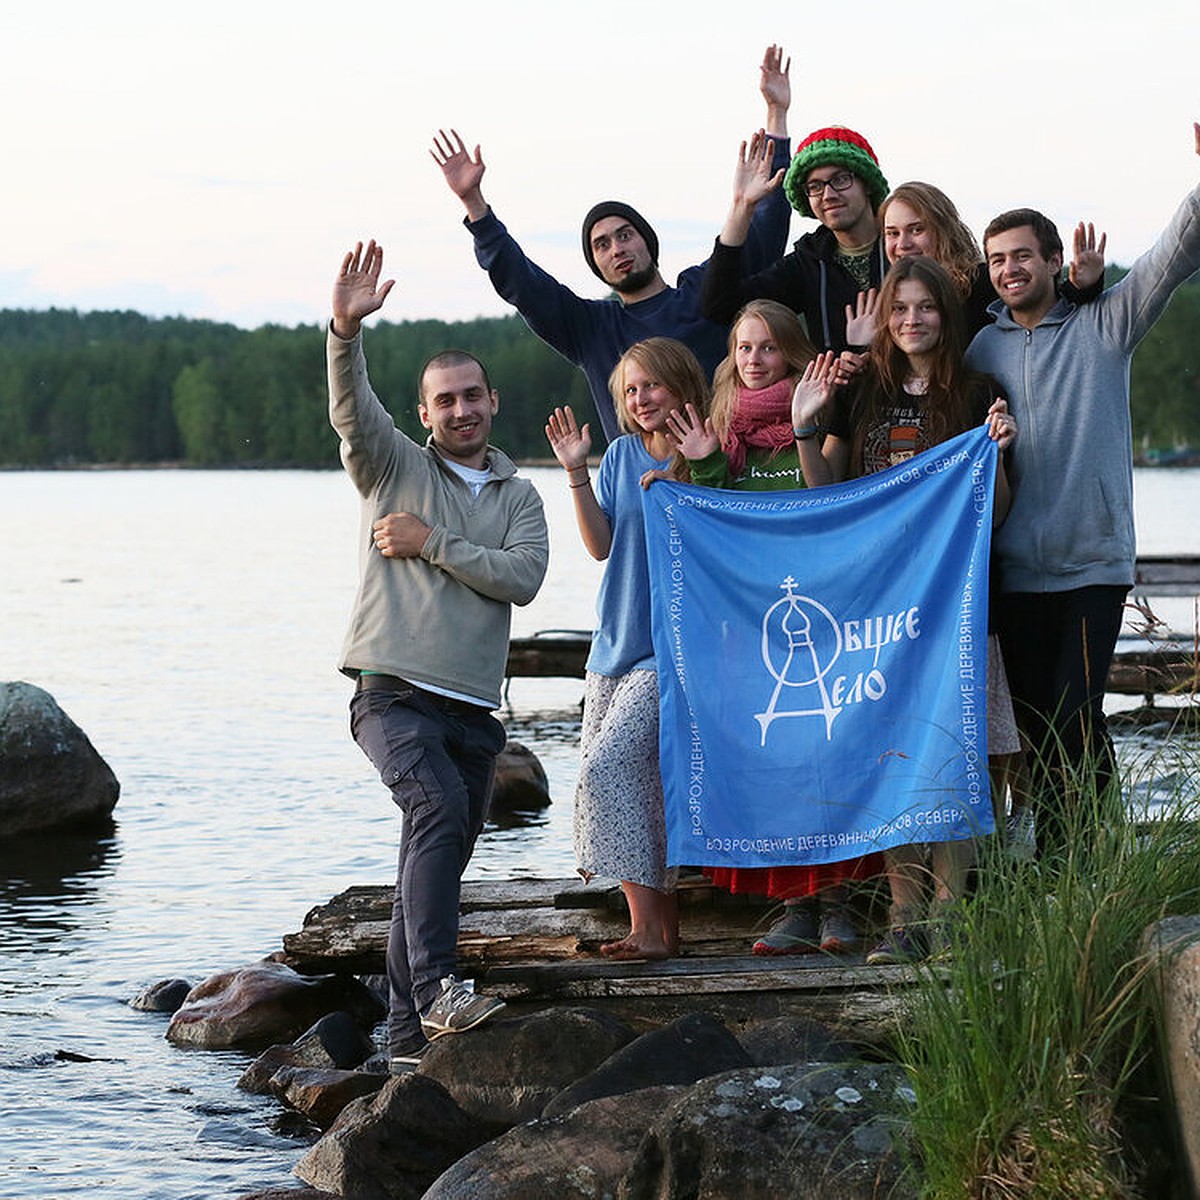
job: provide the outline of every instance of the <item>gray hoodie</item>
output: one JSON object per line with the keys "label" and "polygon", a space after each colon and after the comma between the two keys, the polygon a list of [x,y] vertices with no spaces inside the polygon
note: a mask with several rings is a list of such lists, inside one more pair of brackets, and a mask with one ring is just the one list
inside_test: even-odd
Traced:
{"label": "gray hoodie", "polygon": [[993,540],[1003,592],[1054,592],[1094,585],[1132,585],[1135,565],[1129,377],[1132,352],[1162,313],[1175,289],[1200,268],[1200,185],[1188,195],[1155,245],[1136,261],[1127,276],[1091,303],[1079,307],[1061,299],[1032,331],[1017,324],[1001,300],[990,306],[997,320],[975,335],[966,357],[970,368],[992,375],[1006,389],[1019,431],[1010,466],[1013,506]]}

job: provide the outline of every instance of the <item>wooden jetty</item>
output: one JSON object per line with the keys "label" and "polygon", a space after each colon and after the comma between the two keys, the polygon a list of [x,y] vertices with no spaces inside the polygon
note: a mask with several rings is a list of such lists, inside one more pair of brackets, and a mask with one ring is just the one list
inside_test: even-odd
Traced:
{"label": "wooden jetty", "polygon": [[[599,943],[622,936],[628,929],[627,911],[618,887],[586,884],[577,879],[519,879],[467,882],[463,885],[458,949],[459,971],[519,1012],[561,1003],[610,1010],[638,1025],[656,1025],[701,1008],[736,1028],[777,1016],[803,1016],[824,1022],[844,1036],[867,1044],[883,1040],[894,1021],[898,999],[917,976],[911,966],[866,967],[863,955],[812,955],[760,958],[749,953],[754,938],[772,924],[780,909],[767,900],[728,894],[698,875],[682,878],[679,888],[682,942],[680,956],[661,962],[612,962],[598,954]],[[301,930],[283,936],[283,960],[303,973],[382,974],[392,899],[392,887],[357,886],[308,912]]]}
{"label": "wooden jetty", "polygon": [[[1142,695],[1150,705],[1156,696],[1174,695],[1196,697],[1200,692],[1200,647],[1195,633],[1152,633],[1145,636],[1121,637],[1113,660],[1106,690],[1111,694]],[[592,636],[590,631],[548,630],[531,637],[511,639],[506,674],[508,678],[535,677],[582,678]],[[1172,556],[1140,556],[1137,561],[1134,587],[1129,600],[1150,614],[1149,599],[1159,597],[1200,597],[1200,555],[1176,555]]]}

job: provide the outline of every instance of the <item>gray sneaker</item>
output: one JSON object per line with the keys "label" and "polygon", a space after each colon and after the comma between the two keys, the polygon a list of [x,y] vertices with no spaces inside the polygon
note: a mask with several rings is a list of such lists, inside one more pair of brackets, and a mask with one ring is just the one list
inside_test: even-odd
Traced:
{"label": "gray sneaker", "polygon": [[430,1041],[447,1034],[461,1033],[477,1026],[505,1007],[504,1002],[494,997],[475,993],[470,985],[451,976],[441,979],[442,992],[421,1017],[422,1030]]}
{"label": "gray sneaker", "polygon": [[819,939],[815,906],[811,901],[785,907],[785,915],[764,935],[753,944],[752,953],[757,956],[777,956],[815,953],[819,948]]}
{"label": "gray sneaker", "polygon": [[858,949],[860,938],[857,930],[846,909],[839,904],[823,910],[820,923],[820,950],[826,953],[851,953]]}

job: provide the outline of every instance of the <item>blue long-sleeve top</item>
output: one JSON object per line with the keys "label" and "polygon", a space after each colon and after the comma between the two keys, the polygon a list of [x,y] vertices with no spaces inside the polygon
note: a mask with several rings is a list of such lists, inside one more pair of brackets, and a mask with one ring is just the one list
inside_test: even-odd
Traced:
{"label": "blue long-sleeve top", "polygon": [[[680,274],[674,287],[668,286],[655,296],[628,305],[617,298],[583,299],[531,261],[491,210],[480,221],[463,221],[474,240],[476,259],[488,273],[496,292],[519,311],[533,333],[584,371],[605,437],[611,443],[620,433],[608,386],[609,376],[620,357],[632,344],[653,336],[673,337],[690,347],[709,377],[727,352],[728,325],[702,317],[700,296],[706,264],[689,267]],[[756,210],[744,251],[745,260],[753,271],[778,259],[786,249],[791,210],[781,188],[777,188]],[[791,158],[788,138],[775,142],[773,169],[785,168]]]}

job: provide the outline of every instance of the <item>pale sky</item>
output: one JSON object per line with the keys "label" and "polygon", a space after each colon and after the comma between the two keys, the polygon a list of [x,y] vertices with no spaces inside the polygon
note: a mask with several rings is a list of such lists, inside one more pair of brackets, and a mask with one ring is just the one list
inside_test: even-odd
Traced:
{"label": "pale sky", "polygon": [[[1200,173],[1190,122],[1200,118],[1200,11],[1193,0],[1004,0],[779,5],[772,19],[763,6],[680,0],[617,0],[595,5],[537,0],[317,4],[304,0],[47,2],[6,13],[0,47],[8,215],[0,241],[0,308],[125,308],[253,325],[321,322],[340,255],[357,237],[378,237],[399,280],[384,317],[460,319],[508,312],[474,261],[460,206],[427,153],[435,129],[452,125],[484,151],[484,195],[532,257],[585,297],[606,294],[581,258],[578,223],[594,201],[617,197],[636,205],[659,232],[666,278],[705,258],[725,213],[736,146],[764,119],[756,82],[764,46],[778,41],[792,57],[792,138],[827,124],[849,124],[871,140],[890,184],[921,178],[944,188],[977,234],[996,211],[1026,203],[1042,209],[1067,232],[1082,217],[1109,231],[1109,260],[1127,264],[1146,248]],[[812,227],[796,216],[792,237]]]}

